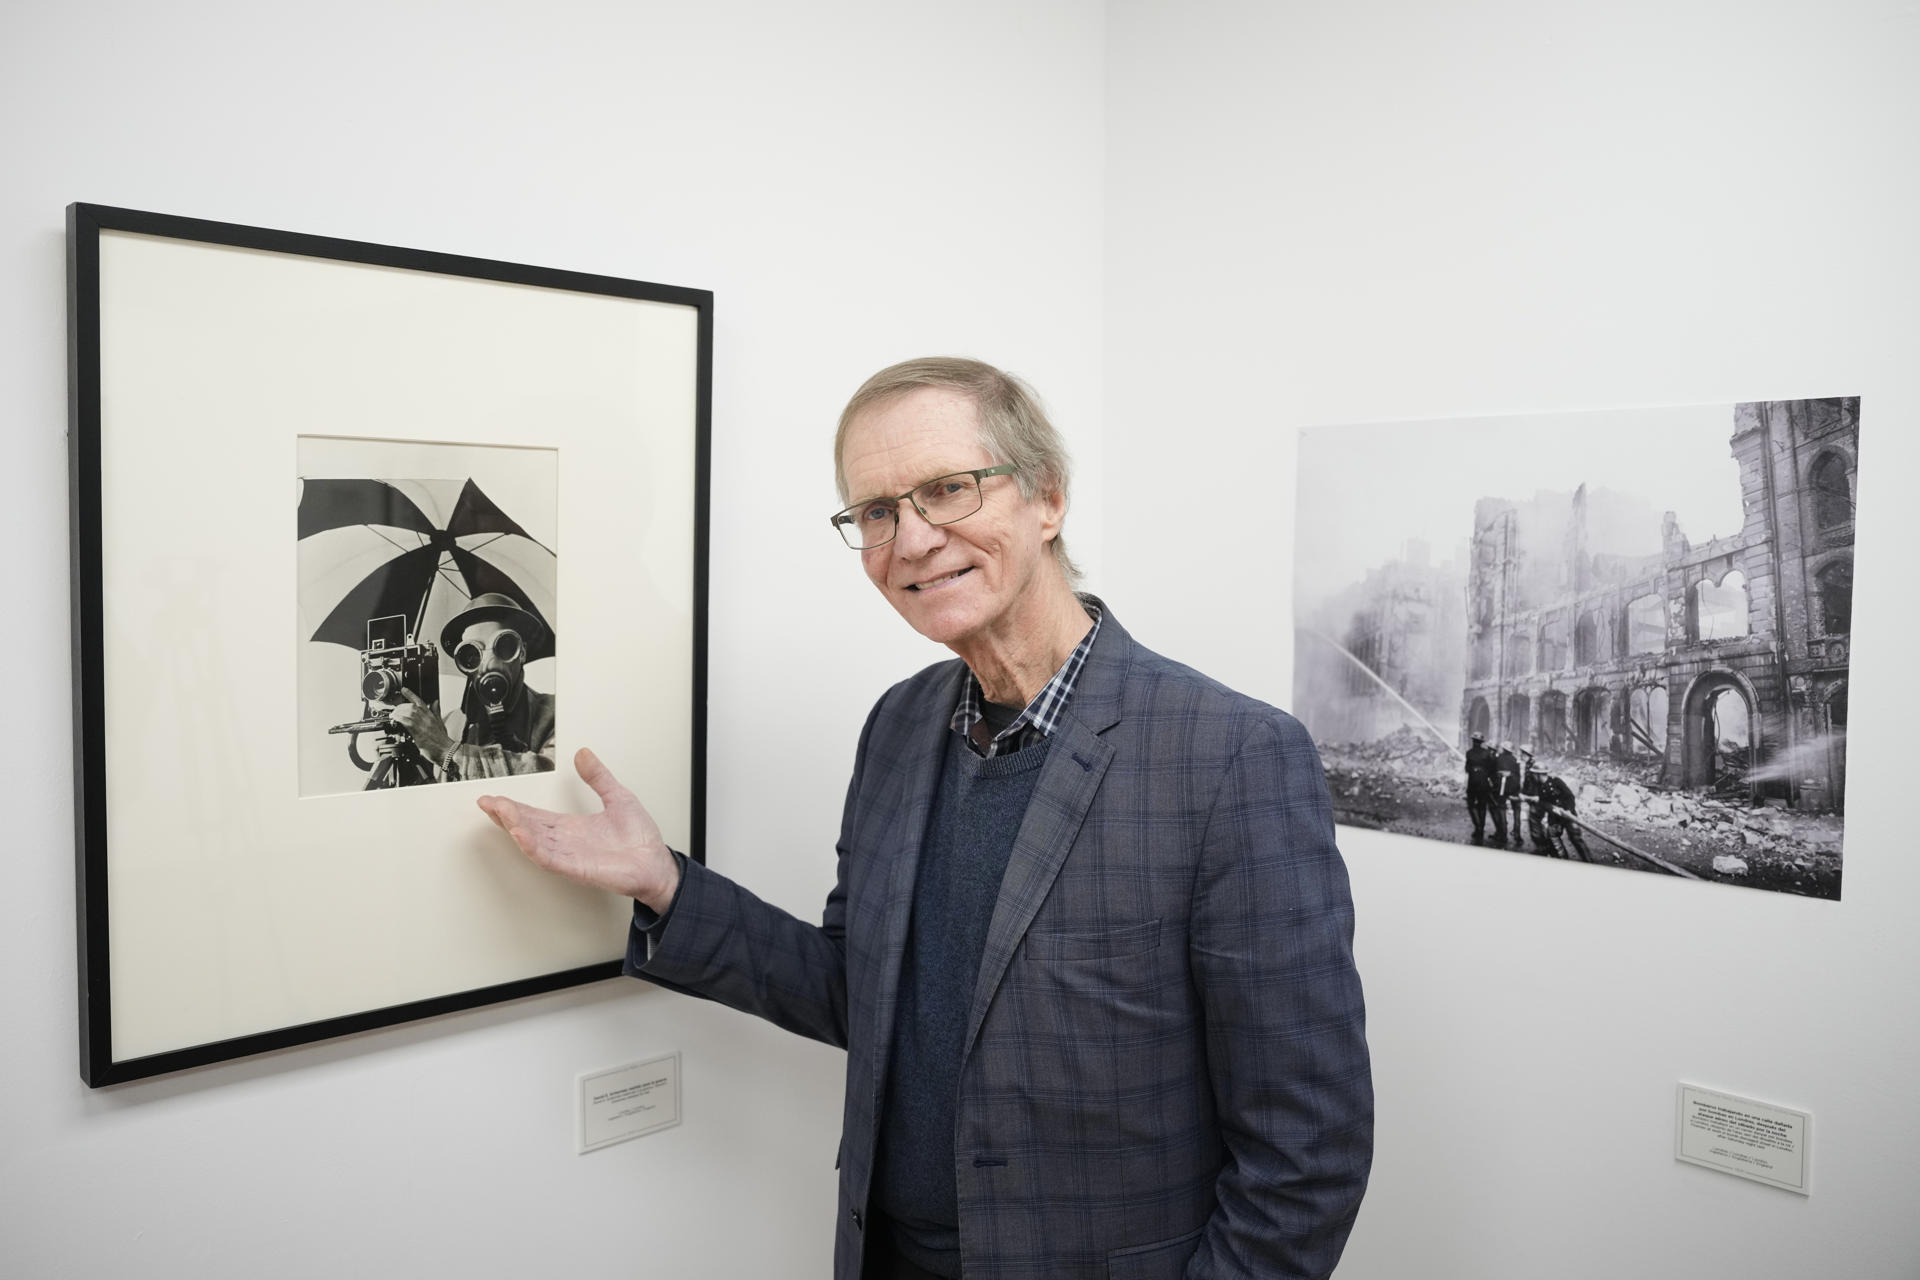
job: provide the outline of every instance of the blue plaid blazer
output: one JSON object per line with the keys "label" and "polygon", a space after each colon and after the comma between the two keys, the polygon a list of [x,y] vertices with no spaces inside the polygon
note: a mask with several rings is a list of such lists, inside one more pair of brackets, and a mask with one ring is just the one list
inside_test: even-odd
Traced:
{"label": "blue plaid blazer", "polygon": [[[955,1122],[960,1239],[967,1280],[1325,1277],[1339,1260],[1371,1165],[1372,1097],[1361,988],[1351,957],[1352,907],[1320,763],[1306,731],[1291,717],[1137,645],[1109,611],[1046,760],[1003,879],[972,1001]],[[637,919],[627,970],[666,987],[722,1002],[848,1050],[834,1277],[859,1280],[873,1160],[916,869],[964,667],[955,659],[927,669],[883,695],[863,729],[838,845],[838,878],[817,926],[768,905],[721,875],[689,862],[675,907],[651,949]]]}

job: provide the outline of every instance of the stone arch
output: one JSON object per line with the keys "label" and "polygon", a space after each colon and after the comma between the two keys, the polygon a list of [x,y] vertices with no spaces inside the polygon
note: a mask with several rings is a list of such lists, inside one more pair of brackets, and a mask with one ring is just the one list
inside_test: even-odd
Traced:
{"label": "stone arch", "polygon": [[1811,503],[1814,526],[1818,529],[1825,530],[1851,525],[1854,518],[1854,502],[1850,460],[1842,450],[1829,447],[1815,456],[1807,471],[1806,484]]}
{"label": "stone arch", "polygon": [[1607,753],[1611,734],[1611,694],[1606,688],[1596,685],[1579,690],[1574,696],[1572,705],[1573,717],[1572,732],[1575,752],[1584,755],[1602,755]]}
{"label": "stone arch", "polygon": [[1469,708],[1468,717],[1468,734],[1479,733],[1485,736],[1490,736],[1491,724],[1491,713],[1486,697],[1475,697]]}
{"label": "stone arch", "polygon": [[1737,672],[1717,667],[1701,674],[1691,682],[1683,701],[1682,786],[1697,790],[1715,789],[1740,791],[1751,796],[1753,784],[1748,776],[1762,744],[1758,698],[1751,684]]}

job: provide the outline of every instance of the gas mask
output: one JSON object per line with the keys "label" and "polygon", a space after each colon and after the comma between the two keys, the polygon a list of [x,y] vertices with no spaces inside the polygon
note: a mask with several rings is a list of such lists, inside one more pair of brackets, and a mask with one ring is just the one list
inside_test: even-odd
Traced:
{"label": "gas mask", "polygon": [[480,621],[466,628],[453,652],[455,664],[468,680],[464,709],[470,722],[483,715],[498,737],[508,713],[521,698],[527,644],[517,631],[493,621]]}

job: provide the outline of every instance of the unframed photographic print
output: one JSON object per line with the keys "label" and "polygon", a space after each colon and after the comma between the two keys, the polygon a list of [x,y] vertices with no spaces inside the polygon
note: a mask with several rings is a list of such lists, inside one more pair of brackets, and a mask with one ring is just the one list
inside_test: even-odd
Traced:
{"label": "unframed photographic print", "polygon": [[301,795],[320,795],[545,772],[554,769],[557,455],[555,451],[303,436],[299,442],[298,571]]}
{"label": "unframed photographic print", "polygon": [[1837,900],[1841,878],[1859,398],[1843,398],[1312,428],[1300,437],[1294,709],[1319,742],[1339,823]]}

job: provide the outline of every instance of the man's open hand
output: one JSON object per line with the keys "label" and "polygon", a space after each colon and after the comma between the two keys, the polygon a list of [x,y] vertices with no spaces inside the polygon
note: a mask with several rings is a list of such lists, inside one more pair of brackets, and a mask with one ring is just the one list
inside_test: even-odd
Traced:
{"label": "man's open hand", "polygon": [[665,911],[678,887],[680,871],[657,826],[640,802],[589,749],[582,748],[575,756],[576,771],[601,799],[603,810],[590,814],[559,814],[498,796],[480,796],[478,806],[539,866],[582,883],[633,898],[656,911]]}

